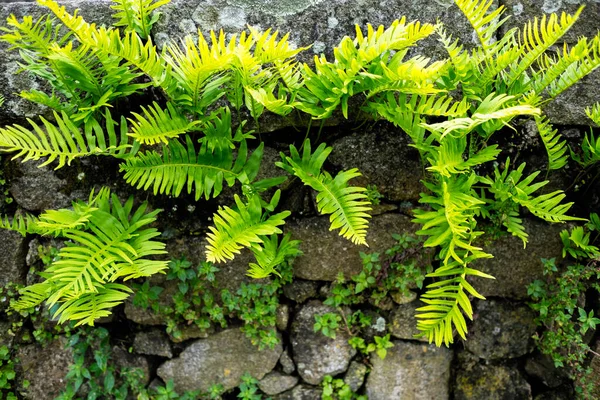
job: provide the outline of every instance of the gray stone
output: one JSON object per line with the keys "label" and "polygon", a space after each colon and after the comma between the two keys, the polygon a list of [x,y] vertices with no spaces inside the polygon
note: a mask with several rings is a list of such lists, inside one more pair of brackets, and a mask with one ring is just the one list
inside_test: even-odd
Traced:
{"label": "gray stone", "polygon": [[492,359],[513,358],[528,354],[533,348],[532,336],[537,328],[534,321],[535,315],[527,305],[503,300],[481,300],[474,303],[474,319],[469,331],[465,345],[470,352],[483,359]]}
{"label": "gray stone", "polygon": [[529,241],[526,248],[523,248],[523,242],[517,237],[509,235],[483,245],[484,250],[495,257],[491,259],[479,260],[473,263],[473,267],[493,276],[495,280],[477,277],[469,278],[475,289],[485,297],[493,296],[520,299],[528,299],[527,286],[535,280],[543,278],[543,265],[540,258],[556,258],[558,263],[561,257],[562,244],[559,234],[565,228],[565,224],[551,224],[537,220],[524,219],[525,230],[529,235]]}
{"label": "gray stone", "polygon": [[284,296],[293,301],[297,303],[303,303],[307,300],[311,298],[317,297],[319,287],[320,283],[314,281],[310,281],[299,279],[294,279],[291,283],[283,287],[283,292]]}
{"label": "gray stone", "polygon": [[404,304],[409,303],[413,301],[417,298],[417,294],[414,292],[410,291],[407,293],[403,293],[396,291],[397,292],[392,292],[390,295],[393,301],[397,304],[403,305]]}
{"label": "gray stone", "polygon": [[322,400],[322,390],[320,387],[316,387],[304,384],[300,384],[291,390],[278,395],[272,398],[275,400]]}
{"label": "gray stone", "polygon": [[276,395],[285,391],[292,389],[298,382],[298,377],[287,375],[281,373],[276,371],[272,371],[259,381],[258,386],[261,391],[268,395]]}
{"label": "gray stone", "polygon": [[[596,356],[593,356],[590,363],[591,372],[590,377],[591,382],[594,386],[593,393],[594,398],[600,398],[600,357]],[[594,352],[599,353],[600,351],[600,340],[596,340],[590,347]]]}
{"label": "gray stone", "polygon": [[112,349],[112,357],[111,362],[121,371],[126,368],[129,369],[138,369],[142,372],[143,380],[142,384],[148,384],[150,381],[150,365],[147,359],[143,356],[129,353],[118,346],[114,346]]}
{"label": "gray stone", "polygon": [[379,131],[355,133],[338,140],[332,144],[334,150],[328,160],[341,169],[358,168],[362,175],[353,182],[360,186],[375,185],[380,193],[387,199],[393,201],[414,201],[419,199],[419,194],[424,189],[420,181],[422,174],[419,152],[415,148],[409,146],[410,140],[406,134],[399,129],[384,124]]}
{"label": "gray stone", "polygon": [[53,400],[65,389],[66,385],[65,377],[73,360],[72,348],[66,346],[68,340],[62,336],[57,339],[52,341],[43,348],[36,344],[33,344],[20,347],[17,351],[17,358],[20,360],[19,367],[22,371],[22,379],[31,382],[24,395],[25,399],[38,400]]}
{"label": "gray stone", "polygon": [[174,357],[172,351],[168,336],[162,331],[155,329],[143,332],[140,332],[135,335],[133,346],[135,352],[140,354],[153,355],[170,358]]}
{"label": "gray stone", "polygon": [[177,343],[181,343],[191,339],[207,338],[210,334],[214,333],[214,326],[207,329],[200,329],[197,325],[193,324],[191,325],[178,326],[178,336],[176,337],[169,333],[169,338],[172,342]]}
{"label": "gray stone", "polygon": [[0,286],[4,286],[11,282],[14,283],[24,283],[27,273],[27,268],[25,262],[25,258],[27,250],[27,242],[25,238],[18,233],[2,229],[0,232]]}
{"label": "gray stone", "polygon": [[371,218],[367,239],[369,248],[354,245],[349,241],[340,236],[337,231],[329,231],[329,217],[315,217],[294,221],[289,221],[286,225],[287,231],[291,232],[293,237],[302,241],[300,247],[304,254],[296,259],[294,263],[294,277],[311,280],[317,280],[334,281],[339,273],[343,273],[345,277],[349,277],[362,271],[362,263],[359,252],[363,251],[376,252],[383,252],[396,242],[391,235],[395,233],[412,233],[419,229],[417,225],[411,222],[411,218],[400,214],[385,214]]}
{"label": "gray stone", "polygon": [[384,361],[376,356],[371,357],[372,368],[366,382],[366,392],[369,400],[407,399],[417,400],[449,399],[450,366],[452,359],[452,353],[448,348],[400,341],[393,341],[394,347],[390,348]]}
{"label": "gray stone", "polygon": [[166,323],[166,320],[164,316],[158,313],[155,313],[152,309],[148,308],[145,309],[137,306],[133,305],[131,297],[125,301],[124,311],[126,318],[132,321],[142,325],[162,325]]}
{"label": "gray stone", "polygon": [[243,374],[248,373],[257,379],[261,379],[274,368],[282,352],[281,344],[277,344],[273,349],[258,350],[240,329],[230,329],[218,333],[205,339],[196,340],[182,352],[179,357],[166,362],[159,367],[157,373],[164,382],[173,379],[177,391],[196,390],[206,391],[212,384],[221,384],[226,391],[239,385]]}
{"label": "gray stone", "polygon": [[417,308],[425,305],[419,301],[413,301],[413,302],[395,306],[389,317],[390,321],[390,331],[391,335],[399,339],[419,340],[422,341],[427,342],[427,338],[423,337],[418,338],[414,336],[420,332],[416,329],[417,322],[415,316]]}
{"label": "gray stone", "polygon": [[466,362],[462,362],[458,365],[455,379],[454,392],[454,400],[502,400],[513,399],[526,400],[532,398],[531,387],[516,368],[500,365],[487,365],[466,359]]}
{"label": "gray stone", "polygon": [[11,176],[9,189],[12,196],[19,205],[30,211],[42,211],[48,209],[62,208],[69,207],[71,204],[69,197],[63,193],[67,183],[66,181],[57,177],[55,171],[47,166],[39,168],[41,161],[30,161],[23,163],[16,161],[12,163],[10,171]]}
{"label": "gray stone", "polygon": [[290,355],[288,351],[288,349],[287,349],[282,352],[279,362],[281,366],[284,373],[288,374],[292,374],[296,369],[294,362]]}
{"label": "gray stone", "polygon": [[349,335],[340,329],[334,339],[327,337],[320,332],[314,332],[315,316],[331,312],[336,312],[334,308],[324,305],[318,301],[310,301],[299,310],[292,323],[291,330],[291,340],[293,351],[293,358],[302,379],[309,384],[318,385],[326,375],[336,375],[345,371],[348,367],[350,361],[356,352],[348,343]]}
{"label": "gray stone", "polygon": [[550,356],[536,352],[526,360],[524,368],[527,374],[539,380],[545,385],[551,388],[559,387],[567,378],[567,374],[565,368],[556,368]]}
{"label": "gray stone", "polygon": [[348,385],[353,392],[357,392],[362,386],[364,382],[366,374],[368,373],[368,367],[364,364],[356,361],[352,361],[344,377],[344,383]]}
{"label": "gray stone", "polygon": [[276,327],[281,331],[285,331],[287,328],[289,321],[289,312],[290,314],[289,306],[285,304],[281,304],[277,307],[276,316]]}

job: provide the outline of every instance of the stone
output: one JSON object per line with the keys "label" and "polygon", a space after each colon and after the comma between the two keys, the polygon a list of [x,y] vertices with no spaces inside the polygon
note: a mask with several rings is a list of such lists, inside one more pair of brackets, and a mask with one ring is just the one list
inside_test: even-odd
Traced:
{"label": "stone", "polygon": [[337,311],[333,308],[324,305],[319,301],[314,300],[309,302],[298,311],[292,323],[290,336],[293,352],[293,358],[300,376],[305,382],[318,386],[326,375],[336,375],[345,371],[356,352],[348,343],[349,334],[342,330],[338,331],[335,338],[328,338],[320,332],[314,332],[315,316]]}
{"label": "stone", "polygon": [[[572,400],[576,398],[575,393],[571,384],[564,384],[564,385],[542,393],[534,397],[534,400]],[[593,394],[595,399],[599,397],[597,392]]]}
{"label": "stone", "polygon": [[169,358],[173,358],[173,354],[168,336],[162,331],[154,329],[144,332],[140,332],[135,335],[133,346],[135,352],[140,354],[153,355]]}
{"label": "stone", "polygon": [[524,367],[525,371],[528,375],[537,379],[550,388],[555,388],[564,383],[568,379],[566,371],[564,368],[556,368],[550,356],[537,352],[535,352],[532,356],[527,358]]}
{"label": "stone", "polygon": [[206,338],[195,341],[189,346],[176,358],[165,362],[158,369],[157,374],[166,382],[172,378],[176,391],[198,390],[207,391],[212,384],[221,384],[226,391],[238,386],[241,382],[241,377],[247,373],[259,380],[274,368],[282,352],[281,344],[279,343],[272,349],[258,350],[240,329],[228,329]]}
{"label": "stone", "polygon": [[0,232],[0,286],[5,286],[9,283],[25,283],[25,279],[27,274],[27,269],[25,261],[27,250],[27,240],[17,232],[10,231],[2,229]]}
{"label": "stone", "polygon": [[296,369],[294,362],[289,353],[288,349],[285,349],[282,353],[280,359],[279,358],[279,363],[281,366],[284,373],[288,374],[288,375],[293,373]]}
{"label": "stone", "polygon": [[527,292],[527,286],[537,279],[543,279],[543,265],[540,258],[556,258],[557,262],[561,259],[562,243],[559,235],[561,230],[566,229],[564,224],[551,224],[538,220],[524,219],[525,229],[529,236],[529,241],[525,249],[523,246],[523,242],[518,238],[509,234],[491,242],[483,245],[485,251],[492,254],[495,258],[480,260],[473,263],[473,267],[495,277],[495,280],[477,277],[468,278],[476,290],[485,297],[501,297],[517,299],[529,299]]}
{"label": "stone", "polygon": [[278,394],[291,389],[298,383],[298,377],[287,375],[281,373],[276,371],[273,371],[268,374],[262,379],[258,382],[258,386],[261,391],[270,396]]}
{"label": "stone", "polygon": [[[600,398],[600,357],[594,355],[591,360],[590,365],[591,370],[590,379],[594,386],[593,394],[594,398]],[[600,340],[596,340],[590,347],[596,353],[600,352]]]}
{"label": "stone", "polygon": [[300,384],[291,390],[278,395],[272,398],[275,400],[322,400],[322,390],[320,387],[316,387],[304,384]]}
{"label": "stone", "polygon": [[392,341],[394,347],[390,348],[384,361],[377,356],[371,356],[372,368],[366,382],[366,393],[369,400],[410,399],[415,400],[448,399],[450,394],[449,382],[450,378],[450,367],[452,359],[452,352],[448,348],[402,341]]}
{"label": "stone", "polygon": [[395,306],[390,315],[390,332],[393,337],[400,339],[417,340],[427,342],[427,338],[423,337],[418,338],[414,336],[420,332],[416,329],[417,324],[417,320],[415,317],[416,309],[425,305],[419,301],[413,301],[413,302]]}
{"label": "stone", "polygon": [[26,399],[37,400],[54,400],[66,387],[65,377],[69,370],[69,366],[73,363],[73,355],[71,347],[67,347],[68,340],[62,336],[52,341],[43,348],[36,344],[21,346],[17,351],[17,357],[20,361],[18,366],[22,371],[22,379],[29,381],[30,385],[23,394]]}
{"label": "stone", "polygon": [[158,313],[155,313],[152,309],[148,308],[145,309],[134,305],[133,304],[131,297],[125,301],[124,311],[126,318],[136,323],[143,325],[164,325],[166,322],[166,318],[162,315]]}
{"label": "stone", "polygon": [[281,304],[277,307],[276,314],[276,327],[281,331],[285,331],[287,328],[289,321],[289,312],[290,314],[289,306],[285,304]]}
{"label": "stone", "polygon": [[334,281],[339,273],[343,273],[346,278],[362,272],[362,261],[359,254],[361,251],[378,252],[382,253],[396,243],[391,235],[395,233],[413,233],[418,229],[417,225],[411,222],[411,218],[400,214],[383,214],[372,218],[367,236],[368,248],[353,245],[351,242],[341,237],[337,231],[329,231],[329,217],[312,217],[288,222],[285,229],[292,234],[294,238],[302,241],[300,248],[304,254],[294,260],[294,274],[296,278],[315,280]]}
{"label": "stone", "polygon": [[306,301],[311,298],[317,297],[318,291],[320,284],[319,282],[305,280],[299,279],[294,279],[291,283],[284,286],[283,289],[283,295],[287,298],[300,304]]}
{"label": "stone", "polygon": [[119,370],[123,370],[125,368],[131,369],[135,368],[142,371],[143,381],[144,386],[150,382],[150,365],[148,361],[144,356],[130,353],[118,346],[113,346],[111,355],[112,357],[111,361]]}
{"label": "stone", "polygon": [[393,301],[397,304],[401,305],[409,303],[413,301],[417,298],[417,294],[416,293],[412,291],[408,291],[408,293],[403,293],[396,291],[390,293],[390,295]]}
{"label": "stone", "polygon": [[38,167],[42,162],[40,161],[29,161],[24,163],[13,161],[9,170],[9,188],[11,195],[18,204],[29,211],[43,211],[47,209],[65,208],[71,205],[70,199],[64,192],[66,188],[67,184],[66,180],[58,178],[55,171],[48,166]]}
{"label": "stone", "polygon": [[354,133],[335,141],[332,145],[334,149],[327,160],[341,169],[358,168],[362,176],[352,181],[359,186],[375,185],[377,189],[388,201],[415,201],[419,199],[419,193],[425,189],[420,182],[421,174],[421,163],[419,153],[415,148],[409,146],[411,139],[400,129],[385,125],[378,125],[379,129],[372,132],[366,132]]}
{"label": "stone", "polygon": [[516,399],[523,400],[532,399],[531,388],[529,384],[520,373],[516,367],[510,367],[502,365],[487,365],[468,359],[463,363],[460,356],[455,379],[454,392],[454,400],[497,400]]}
{"label": "stone", "polygon": [[535,314],[527,305],[503,300],[495,300],[490,299],[477,301],[474,305],[474,318],[465,343],[466,348],[472,353],[480,358],[487,359],[493,359],[516,358],[531,352],[533,345],[532,335],[536,332]]}
{"label": "stone", "polygon": [[344,383],[348,385],[353,392],[357,392],[362,386],[364,382],[366,374],[368,373],[368,368],[365,364],[356,361],[352,361],[344,377]]}
{"label": "stone", "polygon": [[194,324],[190,325],[178,326],[178,336],[176,337],[169,333],[169,340],[175,343],[181,343],[191,339],[207,338],[211,334],[214,332],[214,327],[211,326],[209,329],[200,329],[197,325]]}

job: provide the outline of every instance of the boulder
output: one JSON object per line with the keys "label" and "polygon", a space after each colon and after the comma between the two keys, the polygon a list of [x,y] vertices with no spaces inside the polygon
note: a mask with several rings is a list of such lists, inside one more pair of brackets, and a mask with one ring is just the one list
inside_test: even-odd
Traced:
{"label": "boulder", "polygon": [[282,353],[280,359],[279,358],[279,363],[281,366],[284,373],[288,374],[292,374],[296,369],[294,362],[289,353],[288,349],[285,349]]}
{"label": "boulder", "polygon": [[303,303],[307,300],[311,298],[317,297],[318,291],[320,284],[319,282],[305,280],[299,279],[294,279],[291,283],[283,287],[283,295],[289,299],[298,303]]}
{"label": "boulder", "polygon": [[501,400],[512,399],[527,400],[532,398],[531,389],[529,384],[520,373],[518,368],[501,365],[489,365],[480,363],[468,356],[464,357],[458,356],[459,362],[456,373],[454,389],[454,400]]}
{"label": "boulder", "polygon": [[182,352],[179,357],[164,363],[159,367],[157,373],[165,382],[172,379],[178,392],[190,390],[199,390],[206,391],[212,384],[221,384],[226,391],[241,384],[241,377],[246,373],[260,380],[274,368],[282,352],[281,344],[277,344],[273,349],[258,350],[240,329],[228,329],[207,338],[195,341]]}
{"label": "boulder", "polygon": [[469,331],[465,345],[469,351],[480,358],[487,359],[498,359],[519,357],[528,353],[533,349],[533,343],[532,336],[537,328],[534,320],[535,314],[527,305],[503,300],[478,300],[474,305],[474,319]]}
{"label": "boulder", "polygon": [[298,383],[298,377],[287,375],[281,373],[276,371],[272,371],[259,381],[258,386],[261,391],[270,396],[278,394],[291,389]]}
{"label": "boulder", "polygon": [[423,337],[418,338],[414,336],[420,332],[416,329],[417,321],[415,317],[417,308],[425,305],[419,301],[415,301],[395,306],[390,315],[390,332],[392,336],[399,339],[418,340],[425,342],[427,342],[427,338]]}
{"label": "boulder", "polygon": [[17,357],[20,361],[19,366],[22,371],[22,379],[29,381],[30,385],[23,394],[26,399],[37,400],[53,400],[65,389],[66,385],[65,377],[69,370],[69,366],[73,363],[73,356],[72,349],[67,346],[67,339],[62,336],[52,341],[43,348],[37,344],[31,344],[20,347],[17,351]]}
{"label": "boulder", "polygon": [[449,384],[452,353],[448,348],[402,341],[393,341],[394,347],[390,348],[384,361],[377,356],[371,356],[372,369],[367,379],[366,392],[369,400],[410,399],[415,400],[448,399],[450,392]]}
{"label": "boulder", "polygon": [[566,369],[562,368],[556,368],[551,357],[538,352],[535,352],[529,357],[527,359],[524,366],[526,373],[530,376],[535,378],[540,381],[549,388],[555,388],[566,382],[568,379],[568,375]]}
{"label": "boulder", "polygon": [[495,258],[479,260],[473,263],[473,267],[493,276],[495,280],[477,277],[469,278],[476,290],[485,297],[491,296],[518,299],[528,299],[527,286],[535,280],[543,278],[543,265],[540,258],[556,258],[557,262],[561,258],[562,244],[559,235],[560,231],[566,228],[564,224],[551,224],[538,220],[524,219],[525,229],[529,236],[529,241],[525,249],[522,240],[509,234],[498,239],[489,242],[483,245],[485,251],[492,254]]}
{"label": "boulder", "polygon": [[111,355],[112,357],[111,361],[121,372],[124,368],[133,369],[137,369],[141,370],[143,377],[143,384],[148,384],[150,381],[150,365],[147,359],[143,356],[129,353],[120,347],[118,346],[113,346]]}
{"label": "boulder", "polygon": [[344,331],[339,329],[335,338],[328,338],[320,332],[314,332],[315,316],[331,312],[336,312],[334,308],[324,305],[318,301],[310,301],[299,310],[292,323],[291,330],[291,340],[293,352],[293,358],[301,378],[306,382],[313,385],[318,385],[326,375],[336,375],[345,371],[356,352],[348,343],[349,335]]}
{"label": "boulder", "polygon": [[173,353],[171,347],[168,336],[162,331],[155,329],[137,333],[134,339],[133,348],[136,353],[150,355],[154,355],[162,357],[171,358],[173,357]]}
{"label": "boulder", "polygon": [[348,385],[353,392],[357,392],[362,386],[364,382],[366,374],[368,373],[368,367],[363,363],[355,361],[352,361],[344,377],[344,383]]}
{"label": "boulder", "polygon": [[294,271],[295,277],[310,280],[317,280],[334,281],[340,272],[347,278],[362,271],[362,261],[359,254],[362,251],[367,252],[383,252],[396,242],[391,235],[395,233],[413,233],[418,229],[417,225],[411,222],[411,218],[400,214],[383,214],[372,218],[367,237],[369,248],[354,245],[339,235],[338,231],[329,231],[329,217],[319,217],[305,218],[300,220],[290,221],[286,224],[287,231],[291,233],[294,238],[302,241],[300,248],[304,254],[296,259],[294,263]]}
{"label": "boulder", "polygon": [[10,193],[18,205],[30,211],[43,211],[47,209],[65,208],[71,205],[70,199],[64,192],[66,189],[67,181],[58,177],[53,169],[48,166],[38,168],[42,161],[29,161],[22,163],[19,161],[13,161],[9,170],[9,187]]}
{"label": "boulder", "polygon": [[316,387],[304,384],[300,384],[291,390],[278,395],[273,397],[273,400],[322,400],[322,390],[320,387]]}
{"label": "boulder", "polygon": [[290,312],[289,307],[287,304],[281,304],[277,307],[276,314],[276,324],[277,328],[281,331],[285,331],[287,328],[289,321],[289,316]]}

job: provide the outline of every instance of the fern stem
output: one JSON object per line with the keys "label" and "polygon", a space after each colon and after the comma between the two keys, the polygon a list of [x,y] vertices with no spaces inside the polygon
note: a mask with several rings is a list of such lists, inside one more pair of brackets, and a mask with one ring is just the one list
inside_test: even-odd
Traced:
{"label": "fern stem", "polygon": [[313,120],[313,118],[310,118],[306,132],[305,136],[302,142],[302,146],[301,144],[300,150],[303,150],[304,144],[307,140],[312,126]]}

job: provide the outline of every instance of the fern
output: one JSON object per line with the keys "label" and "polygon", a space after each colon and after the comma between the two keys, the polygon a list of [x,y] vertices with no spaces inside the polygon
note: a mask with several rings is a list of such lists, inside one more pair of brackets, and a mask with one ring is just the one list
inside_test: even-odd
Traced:
{"label": "fern", "polygon": [[162,143],[167,144],[169,139],[175,138],[194,129],[195,126],[199,124],[199,121],[190,122],[187,118],[179,113],[171,103],[167,103],[167,109],[164,110],[155,102],[152,107],[146,108],[142,107],[143,116],[137,113],[132,113],[137,119],[130,118],[132,132],[130,135],[137,141],[143,144],[151,144]]}
{"label": "fern", "polygon": [[546,149],[548,156],[548,170],[554,170],[559,169],[565,166],[568,160],[566,141],[560,141],[561,137],[558,133],[558,130],[553,130],[549,122],[540,116],[535,118],[538,131]]}
{"label": "fern", "polygon": [[[252,196],[246,205],[242,202],[239,196],[235,195],[236,209],[221,206],[213,218],[214,226],[208,227],[210,231],[207,235],[208,243],[206,249],[206,254],[208,262],[224,262],[228,259],[233,259],[235,254],[239,254],[242,248],[256,248],[255,246],[263,244],[266,236],[283,233],[279,227],[285,223],[284,219],[290,215],[290,211],[285,211],[266,217],[263,213],[263,209],[259,196]],[[279,191],[273,198],[279,199]]]}
{"label": "fern", "polygon": [[124,27],[128,31],[137,33],[143,39],[149,38],[151,27],[159,20],[160,14],[154,10],[169,3],[171,0],[113,0],[114,5],[110,7],[118,12],[112,16],[118,20],[114,25]]}
{"label": "fern", "polygon": [[46,281],[20,290],[21,298],[12,306],[17,310],[31,307],[45,301],[51,306],[60,304],[54,315],[61,322],[68,320],[78,321],[77,325],[85,323],[93,325],[94,320],[110,314],[109,309],[121,303],[132,290],[114,281],[148,276],[164,271],[167,266],[165,261],[157,261],[147,258],[165,253],[163,244],[152,239],[160,234],[156,229],[145,227],[154,222],[160,209],[146,214],[147,204],[143,204],[133,213],[133,198],[122,204],[117,197],[105,189],[94,195],[93,191],[87,203],[76,202],[72,210],[65,209],[47,212],[41,215],[38,221],[31,219],[30,223],[36,226],[37,231],[46,234],[52,234],[68,240],[66,246],[59,251],[58,258],[42,274]]}
{"label": "fern", "polygon": [[281,277],[276,268],[278,266],[290,258],[298,256],[302,253],[298,248],[300,241],[296,240],[291,240],[291,235],[287,234],[279,242],[277,234],[267,238],[261,238],[263,243],[262,246],[254,246],[252,248],[256,263],[250,263],[247,275],[255,279],[262,279],[274,274]]}
{"label": "fern", "polygon": [[340,235],[356,244],[366,244],[366,235],[370,216],[367,212],[371,210],[370,203],[366,194],[366,188],[349,186],[347,182],[361,174],[355,169],[340,172],[334,178],[329,174],[321,170],[324,163],[332,148],[322,144],[311,154],[310,140],[306,140],[303,145],[304,149],[301,157],[294,145],[290,146],[290,157],[281,154],[283,161],[275,164],[299,178],[307,185],[317,191],[317,208],[321,214],[331,214],[330,219],[331,225],[329,230],[340,229]]}
{"label": "fern", "polygon": [[[66,164],[70,164],[73,159],[93,155],[120,155],[128,146],[126,136],[118,138],[114,129],[114,123],[107,112],[106,133],[102,132],[97,123],[91,121],[86,130],[85,135],[77,128],[63,111],[62,115],[55,113],[56,125],[41,117],[43,128],[38,125],[32,120],[28,120],[34,131],[16,125],[0,128],[0,150],[6,152],[17,152],[13,159],[24,156],[23,161],[32,160],[38,160],[42,157],[47,157],[40,167],[58,160],[58,164],[55,169],[59,169]],[[120,123],[124,127],[124,118]]]}
{"label": "fern", "polygon": [[486,147],[466,160],[463,159],[463,154],[467,147],[467,141],[465,137],[458,138],[448,137],[442,142],[440,146],[430,150],[428,160],[431,165],[427,169],[438,173],[443,176],[449,177],[452,174],[457,174],[470,172],[472,168],[483,163],[495,160],[500,151],[497,149],[497,145],[493,145]]}
{"label": "fern", "polygon": [[482,49],[487,53],[492,51],[495,35],[499,28],[508,18],[501,19],[504,9],[503,5],[490,12],[493,2],[492,0],[456,0],[455,3],[464,14],[474,29],[479,39]]}

